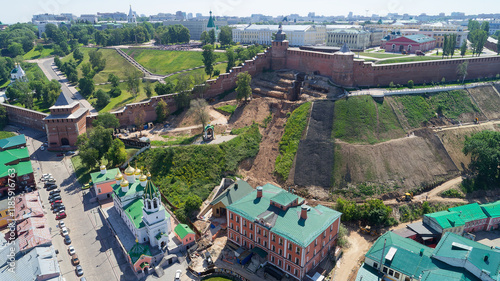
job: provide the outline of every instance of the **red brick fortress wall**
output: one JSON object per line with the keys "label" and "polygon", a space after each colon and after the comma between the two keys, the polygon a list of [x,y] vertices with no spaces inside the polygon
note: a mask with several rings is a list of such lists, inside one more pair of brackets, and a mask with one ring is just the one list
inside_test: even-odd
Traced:
{"label": "red brick fortress wall", "polygon": [[7,111],[7,115],[10,123],[16,124],[28,127],[37,130],[41,131],[45,131],[44,122],[44,118],[48,116],[48,114],[43,113],[16,106],[11,105],[3,103],[0,106],[4,106]]}

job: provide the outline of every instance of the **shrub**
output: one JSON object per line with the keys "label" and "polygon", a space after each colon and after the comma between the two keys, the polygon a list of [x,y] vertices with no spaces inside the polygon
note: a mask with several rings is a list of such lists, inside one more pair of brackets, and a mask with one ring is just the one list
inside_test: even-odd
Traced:
{"label": "shrub", "polygon": [[393,82],[391,81],[389,84],[390,89],[391,88],[394,88],[395,86]]}
{"label": "shrub", "polygon": [[413,80],[409,80],[408,83],[408,88],[410,88],[410,89],[414,87],[414,81]]}
{"label": "shrub", "polygon": [[444,191],[439,194],[441,197],[450,198],[465,198],[465,195],[460,191],[456,189],[450,189],[445,191]]}

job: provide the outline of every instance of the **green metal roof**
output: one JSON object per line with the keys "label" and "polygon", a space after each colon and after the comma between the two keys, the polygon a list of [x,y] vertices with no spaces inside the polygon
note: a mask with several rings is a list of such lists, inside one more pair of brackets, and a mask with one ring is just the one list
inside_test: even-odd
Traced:
{"label": "green metal roof", "polygon": [[151,252],[149,246],[150,245],[136,243],[130,250],[128,253],[131,259],[133,264],[135,264],[136,261],[140,259],[141,256],[151,256]]}
{"label": "green metal roof", "polygon": [[241,180],[237,180],[235,184],[233,184],[229,187],[212,201],[210,204],[213,205],[217,204],[217,203],[221,202],[226,206],[228,206],[244,197],[254,190],[246,181]]}
{"label": "green metal roof", "polygon": [[[256,189],[240,200],[228,206],[228,209],[235,213],[240,215],[251,221],[255,221],[260,218],[269,219],[271,231],[282,236],[300,246],[306,247],[337,219],[341,216],[341,213],[329,208],[319,205],[315,207],[311,207],[307,213],[307,219],[304,220],[300,219],[301,209],[301,205],[289,208],[285,211],[275,207],[271,207],[270,203],[276,195],[287,192],[280,188],[271,184],[267,184],[263,186],[263,193],[262,198],[256,199],[257,192]],[[303,199],[296,196],[292,198],[298,198],[300,203]]]}
{"label": "green metal roof", "polygon": [[375,268],[366,264],[363,264],[358,271],[355,281],[379,281],[383,279],[381,277],[384,275],[380,273]]}
{"label": "green metal roof", "polygon": [[[297,199],[299,199],[299,197],[297,195],[287,192],[282,192],[278,194],[271,198],[271,201],[273,201],[283,206],[286,206],[293,202]],[[301,197],[299,201],[300,202],[304,200]]]}
{"label": "green metal roof", "polygon": [[146,195],[150,197],[148,198],[154,198],[158,192],[158,190],[156,186],[153,183],[150,176],[148,178],[145,189],[144,190],[144,194],[146,197]]}
{"label": "green metal roof", "polygon": [[12,147],[24,144],[25,146],[26,142],[26,139],[24,134],[20,134],[22,135],[19,135],[3,139],[0,139],[0,148],[5,149],[3,150],[8,149],[11,147]]}
{"label": "green metal roof", "polygon": [[487,218],[487,217],[477,202],[472,204],[469,204],[447,209],[451,212],[455,212],[459,214],[460,218],[461,218],[466,222],[483,219]]}
{"label": "green metal roof", "polygon": [[465,221],[459,216],[459,213],[455,212],[443,211],[438,212],[424,215],[435,219],[438,224],[444,229],[462,226],[465,225]]}
{"label": "green metal roof", "polygon": [[184,224],[178,224],[175,228],[174,230],[177,235],[182,239],[184,239],[185,236],[189,234],[195,234],[193,230],[190,229],[188,225]]}
{"label": "green metal roof", "polygon": [[110,180],[114,180],[116,174],[119,169],[118,168],[114,168],[114,169],[107,170],[105,174],[101,174],[101,172],[100,171],[92,173],[91,174],[92,182],[95,184]]}
{"label": "green metal roof", "polygon": [[144,191],[144,187],[142,187],[138,181],[137,181],[133,183],[129,183],[129,190],[126,192],[124,192],[119,184],[116,184],[113,186],[114,194],[118,195],[121,198],[125,196],[130,196],[136,193],[142,192]]}
{"label": "green metal roof", "polygon": [[20,176],[28,174],[33,172],[30,160],[22,161],[17,164],[7,164],[22,159],[29,159],[29,150],[25,147],[23,148],[13,149],[2,151],[0,151],[0,177],[6,177],[9,173],[9,169],[14,169],[17,175]]}
{"label": "green metal roof", "polygon": [[500,217],[500,200],[493,203],[484,204],[480,205],[481,208],[487,216],[494,218],[496,218]]}
{"label": "green metal roof", "polygon": [[209,20],[207,26],[207,28],[214,28],[215,26],[214,17],[212,17],[212,13],[210,10],[210,15]]}
{"label": "green metal roof", "polygon": [[124,210],[133,223],[136,228],[139,229],[145,226],[145,224],[143,221],[143,212],[142,212],[144,204],[143,205],[143,200],[140,198],[136,198],[136,199],[131,202],[131,203],[124,207]]}

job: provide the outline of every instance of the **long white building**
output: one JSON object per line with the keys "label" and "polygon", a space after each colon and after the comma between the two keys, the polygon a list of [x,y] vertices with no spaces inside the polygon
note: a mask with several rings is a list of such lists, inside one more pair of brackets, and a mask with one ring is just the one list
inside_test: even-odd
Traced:
{"label": "long white building", "polygon": [[[283,30],[285,33],[290,46],[303,46],[324,45],[326,41],[326,27],[322,25],[283,25]],[[255,44],[255,43],[267,45],[271,45],[273,32],[274,33],[278,32],[279,26],[277,25],[251,25],[244,27],[237,27],[233,29],[233,41],[245,44]]]}

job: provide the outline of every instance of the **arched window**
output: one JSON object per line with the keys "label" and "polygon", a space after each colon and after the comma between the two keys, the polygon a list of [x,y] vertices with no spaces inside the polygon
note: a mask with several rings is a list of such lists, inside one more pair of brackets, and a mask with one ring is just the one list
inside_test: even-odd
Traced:
{"label": "arched window", "polygon": [[158,205],[157,198],[154,198],[153,201],[153,207],[154,209],[158,208]]}
{"label": "arched window", "polygon": [[69,140],[66,138],[62,138],[61,140],[61,144],[62,146],[69,145]]}

